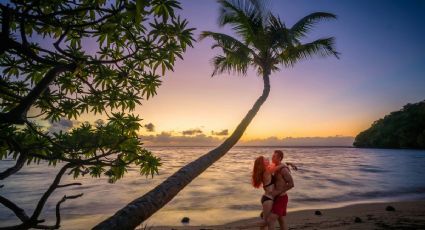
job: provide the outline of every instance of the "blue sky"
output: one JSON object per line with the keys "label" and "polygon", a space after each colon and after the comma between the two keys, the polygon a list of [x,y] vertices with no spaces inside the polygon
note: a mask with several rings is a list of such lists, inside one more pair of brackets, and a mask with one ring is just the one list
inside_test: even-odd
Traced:
{"label": "blue sky", "polygon": [[[337,14],[338,20],[319,22],[306,41],[328,36],[336,36],[336,46],[341,55],[341,59],[329,58],[314,58],[300,62],[294,68],[281,70],[273,75],[271,94],[244,136],[244,140],[273,137],[344,136],[354,136],[359,132],[369,127],[372,122],[392,111],[400,109],[403,105],[420,101],[425,99],[425,16],[425,1],[343,1],[319,0],[314,1],[298,0],[296,1],[271,1],[272,9],[289,27],[307,14],[317,11],[324,11]],[[249,109],[261,92],[262,86],[261,79],[252,71],[245,77],[225,75],[209,78],[212,72],[211,59],[219,51],[209,49],[213,41],[205,40],[198,43],[184,55],[185,60],[177,63],[174,73],[169,73],[165,78],[157,97],[145,103],[139,110],[146,120],[155,124],[157,128],[157,133],[166,132],[173,135],[179,135],[186,129],[200,128],[207,134],[212,130],[233,129]],[[191,26],[197,28],[196,35],[205,30],[232,34],[230,28],[221,28],[217,27],[218,5],[215,1],[205,1],[184,0],[182,6],[181,15],[189,20]]]}
{"label": "blue sky", "polygon": [[[289,26],[310,13],[320,11],[333,13],[339,16],[337,20],[319,22],[306,41],[333,35],[336,39],[336,46],[341,55],[340,59],[319,57],[299,62],[295,67],[274,73],[271,78],[271,94],[243,136],[242,141],[265,139],[275,140],[290,137],[319,137],[352,136],[369,127],[372,122],[393,111],[401,109],[403,105],[420,101],[425,99],[425,13],[425,1],[341,0],[315,0],[279,1],[275,0],[271,2],[272,12],[277,15]],[[211,78],[212,68],[210,61],[220,51],[209,49],[213,42],[207,39],[197,43],[184,54],[184,60],[176,63],[174,72],[167,73],[155,97],[143,103],[135,112],[143,118],[145,124],[153,123],[156,131],[142,133],[142,135],[177,137],[185,137],[186,130],[201,130],[195,134],[208,138],[222,138],[213,134],[226,130],[231,133],[262,92],[262,81],[253,70],[244,77],[225,74]],[[178,14],[189,20],[189,26],[196,28],[195,37],[205,30],[232,34],[230,28],[220,28],[217,24],[219,4],[213,0],[182,0],[182,9]],[[93,121],[103,117],[90,114],[81,116],[81,120]]]}

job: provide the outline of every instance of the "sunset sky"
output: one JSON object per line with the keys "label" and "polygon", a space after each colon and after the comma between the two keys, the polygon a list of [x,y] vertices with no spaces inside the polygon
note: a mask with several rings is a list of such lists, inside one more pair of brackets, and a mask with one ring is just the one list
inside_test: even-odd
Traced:
{"label": "sunset sky", "polygon": [[[320,22],[311,33],[310,40],[328,36],[336,36],[336,46],[341,55],[340,59],[318,57],[300,62],[293,69],[284,69],[271,75],[271,94],[247,130],[242,140],[293,137],[355,136],[358,132],[368,128],[373,121],[394,110],[398,110],[407,103],[414,103],[425,99],[425,8],[425,1],[378,1],[318,0],[314,1],[298,0],[296,1],[272,1],[273,12],[281,17],[287,26],[291,26],[299,19],[314,11],[324,11],[337,14],[338,20]],[[151,135],[151,139],[160,136],[172,137],[179,136],[209,138],[212,134],[226,130],[231,133],[262,92],[262,79],[251,70],[246,77],[223,74],[211,78],[212,68],[210,60],[220,50],[211,50],[212,40],[205,40],[197,43],[184,54],[184,60],[176,63],[174,72],[167,73],[155,97],[143,103],[136,111],[144,120],[144,124],[150,123],[154,124],[154,132],[143,130],[142,135]],[[181,16],[188,19],[190,27],[196,28],[195,37],[198,38],[200,32],[205,30],[224,33],[231,33],[230,28],[221,28],[217,27],[218,5],[214,0],[183,0]],[[88,121],[98,117],[86,117]]]}

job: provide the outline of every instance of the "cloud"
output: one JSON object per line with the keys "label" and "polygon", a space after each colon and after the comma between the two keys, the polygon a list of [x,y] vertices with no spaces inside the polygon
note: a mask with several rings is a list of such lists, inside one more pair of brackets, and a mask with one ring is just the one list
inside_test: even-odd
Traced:
{"label": "cloud", "polygon": [[338,136],[320,137],[296,137],[298,138],[291,137],[279,138],[275,137],[271,137],[263,139],[255,139],[243,141],[239,142],[238,145],[249,146],[352,146],[353,140],[354,142],[354,137],[346,136],[342,136],[336,135]]}
{"label": "cloud", "polygon": [[144,127],[145,128],[147,132],[154,132],[155,131],[155,127],[153,123],[147,123],[149,124],[145,124]]}
{"label": "cloud", "polygon": [[[238,142],[237,146],[309,146],[351,146],[355,137],[343,136],[333,136],[329,137],[302,137],[298,138],[288,137],[284,138],[270,137],[262,139],[242,140]],[[204,134],[190,135],[176,135],[172,132],[164,132],[154,135],[144,135],[140,136],[143,143],[147,146],[217,146],[223,142],[225,138],[216,136],[208,136]]]}
{"label": "cloud", "polygon": [[203,134],[203,131],[199,129],[188,129],[190,130],[186,130],[182,131],[182,134],[185,136],[191,136],[196,135]]}
{"label": "cloud", "polygon": [[212,135],[221,136],[227,136],[228,134],[228,129],[224,129],[224,130],[218,132],[212,131],[211,132]]}
{"label": "cloud", "polygon": [[170,132],[164,132],[154,135],[144,135],[140,136],[140,137],[145,146],[215,146],[220,144],[224,140],[219,138],[210,136],[206,136],[205,134],[201,134],[188,136],[178,136],[174,135]]}
{"label": "cloud", "polygon": [[68,119],[63,118],[56,122],[49,122],[50,126],[48,128],[48,132],[51,133],[59,133],[60,131],[65,132],[69,131],[71,129],[76,125],[80,124],[81,123],[77,121],[73,121]]}

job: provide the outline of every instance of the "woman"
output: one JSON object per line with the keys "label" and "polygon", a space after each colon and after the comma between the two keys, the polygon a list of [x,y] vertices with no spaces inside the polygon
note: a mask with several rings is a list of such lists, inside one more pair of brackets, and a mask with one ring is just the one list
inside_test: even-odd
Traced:
{"label": "woman", "polygon": [[[263,209],[262,216],[263,220],[266,220],[272,209],[273,203],[273,198],[274,200],[273,193],[275,188],[274,183],[274,179],[273,174],[275,171],[287,166],[283,164],[277,167],[275,167],[269,163],[269,160],[263,156],[260,156],[255,159],[252,176],[252,185],[256,188],[262,186],[265,192],[261,199]],[[286,164],[291,166],[293,169],[298,170],[294,164],[287,162]],[[261,228],[264,229],[265,227],[265,223],[263,223]]]}

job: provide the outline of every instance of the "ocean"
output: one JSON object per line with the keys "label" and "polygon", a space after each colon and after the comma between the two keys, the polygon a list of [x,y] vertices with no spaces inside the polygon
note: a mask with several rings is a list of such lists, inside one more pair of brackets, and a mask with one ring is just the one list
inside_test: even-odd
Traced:
{"label": "ocean", "polygon": [[[193,181],[170,202],[142,225],[146,226],[169,225],[181,225],[182,217],[190,217],[190,225],[202,225],[221,224],[259,215],[261,210],[260,197],[264,191],[252,187],[250,178],[254,159],[261,155],[271,158],[274,149],[282,149],[286,155],[284,161],[294,162],[300,169],[292,172],[296,187],[289,191],[289,199],[288,210],[319,209],[337,207],[358,203],[425,199],[425,150],[360,149],[356,148],[328,147],[234,147],[226,155]],[[94,179],[87,176],[73,180],[71,176],[66,176],[63,183],[72,182],[80,182],[84,185],[57,189],[46,205],[42,217],[46,219],[46,224],[54,223],[55,207],[56,203],[64,195],[84,194],[80,199],[68,200],[62,205],[62,229],[88,229],[115,212],[129,202],[153,188],[182,166],[212,149],[212,147],[147,147],[163,161],[158,175],[151,177],[140,176],[137,168],[131,168],[124,178],[110,185],[105,177]],[[42,167],[35,165],[26,166],[18,173],[1,182],[4,186],[0,191],[1,195],[15,202],[26,210],[27,214],[31,214],[38,200],[52,180],[59,168],[45,167],[46,163],[41,163]],[[12,212],[0,205],[0,227],[19,222]],[[1,171],[13,165],[14,161],[4,160],[0,162]]]}

